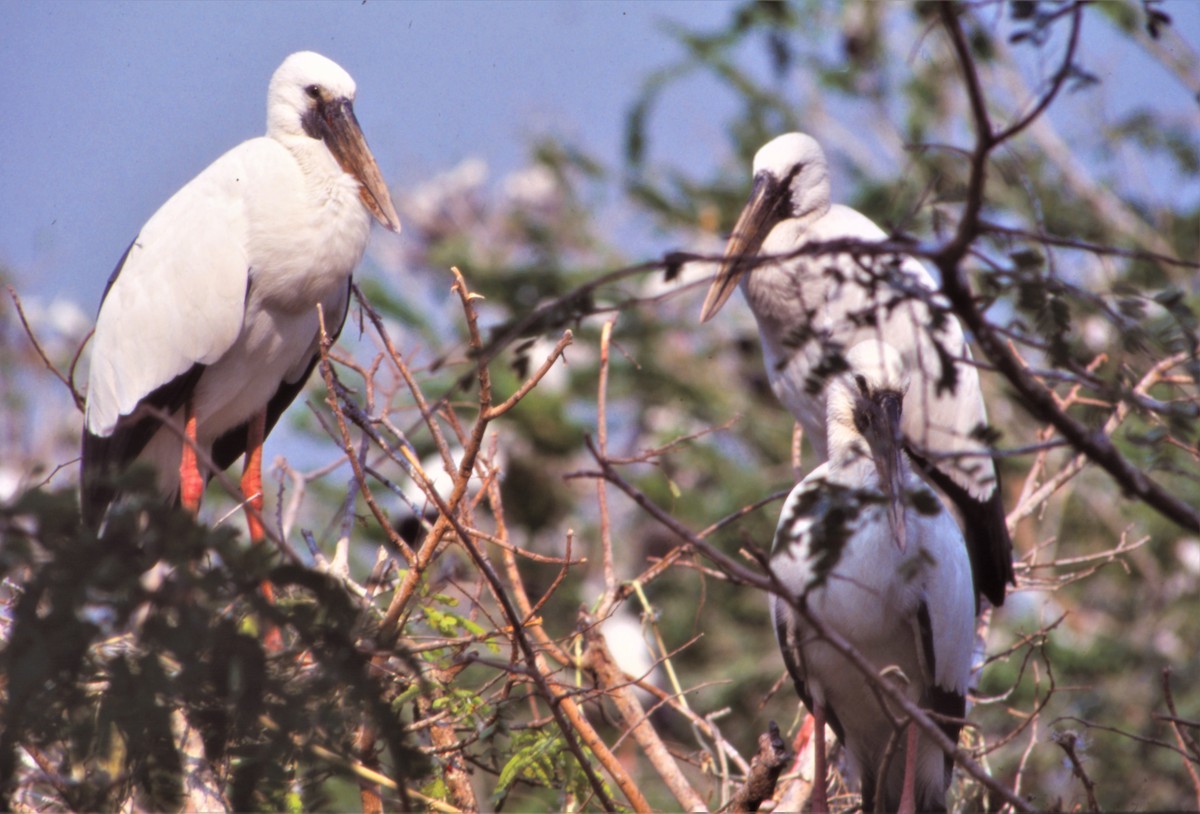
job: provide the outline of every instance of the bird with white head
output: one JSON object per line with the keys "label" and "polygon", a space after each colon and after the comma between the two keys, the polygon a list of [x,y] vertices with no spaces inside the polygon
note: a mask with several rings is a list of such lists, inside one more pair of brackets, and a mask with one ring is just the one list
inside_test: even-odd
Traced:
{"label": "bird with white head", "polygon": [[818,141],[803,133],[790,133],[775,138],[757,152],[753,166],[753,191],[729,239],[722,265],[702,307],[701,321],[708,321],[721,309],[739,283],[758,324],[771,389],[797,419],[820,460],[829,458],[826,416],[829,375],[844,367],[843,351],[868,339],[884,340],[900,353],[912,379],[913,391],[902,425],[906,451],[919,463],[922,474],[950,498],[960,513],[975,574],[977,592],[999,606],[1013,577],[1011,548],[996,468],[980,435],[989,427],[978,374],[958,320],[943,308],[930,272],[913,257],[855,253],[852,248],[820,250],[820,244],[836,241],[875,243],[886,240],[887,234],[857,210],[831,203],[827,161]]}
{"label": "bird with white head", "polygon": [[318,306],[322,307],[329,333],[337,336],[348,308],[351,276],[364,254],[372,216],[390,231],[400,231],[398,214],[353,112],[356,84],[345,70],[319,53],[301,52],[290,55],[273,74],[268,91],[267,134],[233,147],[172,196],[142,227],[108,281],[93,336],[82,449],[82,505],[85,521],[98,527],[118,493],[113,479],[137,461],[153,465],[161,492],[196,512],[210,472],[205,458],[223,470],[244,453],[247,459],[241,488],[250,502],[250,536],[261,539],[261,448],[264,438],[302,388],[318,359]]}
{"label": "bird with white head", "polygon": [[881,771],[898,717],[864,675],[815,631],[811,616],[838,633],[881,671],[900,677],[910,700],[941,715],[944,734],[956,742],[965,710],[974,640],[974,597],[972,571],[961,533],[941,502],[910,469],[901,446],[900,425],[909,395],[909,370],[901,353],[888,344],[871,339],[853,346],[845,356],[849,370],[832,378],[828,388],[827,438],[830,458],[795,487],[784,504],[772,550],[771,569],[806,613],[798,612],[790,601],[771,595],[771,613],[782,655],[799,695],[814,716],[816,771],[812,810],[827,811],[824,736],[826,721],[846,748],[852,774],[861,780],[864,811],[925,811],[944,810],[952,761],[911,723],[887,769]]}

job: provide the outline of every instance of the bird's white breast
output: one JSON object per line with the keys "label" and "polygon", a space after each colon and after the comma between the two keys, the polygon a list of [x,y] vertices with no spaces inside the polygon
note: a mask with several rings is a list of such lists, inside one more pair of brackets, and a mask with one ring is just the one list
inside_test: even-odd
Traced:
{"label": "bird's white breast", "polygon": [[280,156],[265,167],[246,196],[250,227],[247,236],[247,253],[250,263],[251,298],[257,297],[265,311],[277,312],[314,311],[316,302],[324,302],[342,288],[361,259],[369,236],[370,216],[360,199],[358,181],[341,170],[320,141],[302,146],[300,155],[270,138],[259,140]]}
{"label": "bird's white breast", "polygon": [[[211,440],[245,421],[265,405],[284,381],[294,381],[303,373],[315,349],[319,328],[317,305],[322,305],[330,331],[336,329],[345,306],[349,277],[363,255],[369,233],[369,214],[359,199],[357,182],[341,171],[332,158],[303,152],[299,156],[273,139],[265,138],[244,144],[260,159],[247,167],[246,185],[248,284],[241,328],[236,340],[202,377],[195,396],[195,409],[203,440]],[[312,142],[311,149],[329,153],[320,142]]]}
{"label": "bird's white breast", "polygon": [[[871,502],[861,507],[849,526],[850,533],[838,560],[819,585],[814,547],[822,543],[812,517],[781,521],[771,562],[773,570],[794,594],[805,597],[809,611],[846,638],[878,666],[896,664],[911,678],[914,701],[930,679],[945,688],[964,692],[968,682],[973,632],[974,600],[970,565],[960,531],[942,506],[935,515],[924,515],[910,507],[904,512],[908,549],[902,553],[896,544],[882,506]],[[802,617],[794,617],[807,663],[814,699],[844,691],[845,683],[838,679],[853,669],[831,648],[816,641]],[[840,471],[825,463],[792,492],[782,513],[785,519],[802,491],[822,488],[819,484],[829,478],[867,490],[879,489],[869,460]],[[917,639],[913,620],[922,601],[928,609],[940,660],[935,675],[922,678],[921,642]],[[772,597],[773,613],[793,613],[782,600]],[[909,472],[905,489],[915,491],[923,488],[920,481]]]}

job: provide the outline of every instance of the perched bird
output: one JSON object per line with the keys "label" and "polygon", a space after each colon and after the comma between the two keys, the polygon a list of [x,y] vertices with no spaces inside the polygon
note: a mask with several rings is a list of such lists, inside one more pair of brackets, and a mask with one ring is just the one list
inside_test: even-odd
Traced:
{"label": "perched bird", "polygon": [[[901,442],[902,417],[915,400],[903,354],[888,344],[871,339],[853,346],[845,356],[850,370],[832,378],[827,389],[827,460],[792,490],[781,513],[770,560],[772,572],[809,613],[843,637],[884,674],[898,678],[908,696],[922,707],[960,720],[964,715],[974,640],[974,596],[970,563],[959,529],[942,504],[910,469]],[[826,811],[824,728],[827,721],[847,750],[851,772],[862,780],[863,811],[929,811],[943,810],[953,762],[910,722],[901,738],[892,721],[904,713],[885,708],[882,694],[873,692],[869,679],[815,632],[812,624],[787,601],[772,594],[771,609],[778,642],[798,694],[815,718],[817,774],[814,784],[813,811]],[[940,726],[955,743],[961,725],[947,721]],[[898,746],[883,774],[880,766],[894,736]]]}
{"label": "perched bird", "polygon": [[864,339],[883,339],[900,352],[914,382],[903,424],[906,446],[923,474],[951,499],[961,516],[979,593],[998,606],[1003,603],[1007,584],[1013,581],[1012,546],[1006,527],[997,470],[981,438],[988,422],[978,376],[958,320],[946,311],[929,307],[937,289],[927,269],[913,258],[857,255],[851,250],[803,254],[812,244],[840,240],[879,242],[888,236],[871,221],[848,206],[831,205],[827,163],[820,145],[808,135],[792,132],[769,141],[754,157],[753,192],[728,241],[723,264],[704,301],[701,319],[706,322],[718,312],[739,282],[758,324],[768,376],[774,393],[794,415],[822,461],[830,457],[826,428],[826,380],[844,366],[843,352]]}
{"label": "perched bird", "polygon": [[[211,473],[206,458],[221,470],[246,453],[242,490],[256,510],[261,507],[261,444],[289,403],[296,397],[318,360],[318,305],[322,306],[329,333],[338,334],[348,307],[351,275],[364,253],[372,216],[392,232],[400,229],[398,214],[353,112],[356,84],[346,71],[318,53],[300,52],[287,57],[271,78],[267,94],[267,135],[244,142],[223,155],[170,198],[138,232],[107,284],[93,336],[82,447],[81,503],[86,522],[98,527],[117,494],[112,479],[136,461],[153,465],[161,492],[194,512]],[[263,536],[251,513],[251,537]]]}

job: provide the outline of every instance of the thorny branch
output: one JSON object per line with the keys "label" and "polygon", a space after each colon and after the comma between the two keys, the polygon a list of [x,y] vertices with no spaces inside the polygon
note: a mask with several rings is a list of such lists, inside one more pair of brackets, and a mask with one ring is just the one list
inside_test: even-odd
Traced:
{"label": "thorny branch", "polygon": [[[985,198],[986,168],[991,152],[1032,120],[1026,119],[999,133],[994,132],[986,107],[984,93],[959,20],[959,6],[947,3],[938,7],[962,71],[974,119],[976,142],[972,155],[966,201],[956,235],[934,259],[941,273],[943,292],[987,358],[1005,377],[1021,397],[1022,406],[1040,420],[1050,423],[1075,447],[1108,472],[1125,492],[1142,500],[1181,526],[1193,532],[1200,532],[1200,511],[1164,489],[1126,459],[1108,436],[1091,430],[1058,409],[1050,392],[1031,378],[997,335],[980,310],[970,286],[962,262],[982,228],[980,215]],[[1046,105],[1061,88],[1073,59],[1083,7],[1083,3],[1074,3],[1073,35],[1063,58],[1063,64],[1045,97]]]}

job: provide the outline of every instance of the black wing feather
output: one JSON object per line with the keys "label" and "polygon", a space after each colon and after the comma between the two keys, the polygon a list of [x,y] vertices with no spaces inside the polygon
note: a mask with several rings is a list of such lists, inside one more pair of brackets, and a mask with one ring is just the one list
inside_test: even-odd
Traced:
{"label": "black wing feather", "polygon": [[[107,508],[118,496],[112,481],[134,461],[161,427],[159,420],[151,415],[138,417],[136,412],[130,416],[122,416],[112,434],[106,437],[92,434],[85,427],[82,442],[81,483],[81,509],[84,522],[93,527],[98,527]],[[141,400],[140,404],[149,405],[169,414],[181,409],[191,397],[206,366],[197,362],[184,373],[157,388]]]}
{"label": "black wing feather", "polygon": [[[923,600],[918,607],[917,618],[924,654],[929,676],[928,687],[922,702],[923,707],[948,718],[961,719],[965,717],[966,709],[966,697],[962,694],[939,686],[934,678],[936,674],[936,649],[930,616],[927,604]],[[957,743],[961,727],[958,722],[942,719],[937,719],[938,724],[944,733],[953,743]],[[953,760],[950,755],[945,755],[945,782],[948,786],[953,766]]]}
{"label": "black wing feather", "polygon": [[984,595],[996,607],[1004,605],[1007,584],[1015,584],[1012,556],[1012,542],[1007,530],[999,471],[996,472],[995,489],[987,500],[979,501],[951,478],[912,449],[908,449],[909,455],[925,477],[954,503],[962,518],[964,535],[972,568],[977,614],[980,606],[979,596]]}
{"label": "black wing feather", "polygon": [[[264,438],[269,435],[283,413],[303,389],[320,358],[319,352],[313,354],[303,374],[294,381],[290,382],[284,380],[267,405]],[[213,443],[212,457],[218,470],[224,470],[245,454],[247,448],[249,421],[226,432]],[[350,302],[349,280],[347,286],[346,305],[331,332],[332,339],[337,340],[344,325]]]}

